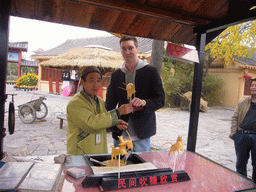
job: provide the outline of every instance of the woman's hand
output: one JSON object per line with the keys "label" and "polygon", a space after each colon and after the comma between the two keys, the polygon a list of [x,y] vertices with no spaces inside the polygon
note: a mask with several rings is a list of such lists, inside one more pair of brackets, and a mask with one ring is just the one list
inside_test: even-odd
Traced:
{"label": "woman's hand", "polygon": [[118,119],[118,125],[116,126],[119,130],[123,130],[127,129],[128,123],[120,119]]}
{"label": "woman's hand", "polygon": [[125,115],[131,113],[133,110],[132,104],[128,103],[130,104],[124,104],[120,107],[117,109],[119,111],[119,115]]}

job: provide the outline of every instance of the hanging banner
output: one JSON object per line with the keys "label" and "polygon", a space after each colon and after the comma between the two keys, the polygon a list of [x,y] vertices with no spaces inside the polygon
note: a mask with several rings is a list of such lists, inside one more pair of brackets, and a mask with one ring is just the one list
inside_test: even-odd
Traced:
{"label": "hanging banner", "polygon": [[170,43],[168,43],[167,48],[167,52],[166,50],[165,56],[171,58],[184,62],[192,64],[196,62],[198,63],[199,61],[198,56],[198,52],[196,50],[187,48],[182,46]]}
{"label": "hanging banner", "polygon": [[8,61],[17,62],[19,61],[19,53],[8,52]]}

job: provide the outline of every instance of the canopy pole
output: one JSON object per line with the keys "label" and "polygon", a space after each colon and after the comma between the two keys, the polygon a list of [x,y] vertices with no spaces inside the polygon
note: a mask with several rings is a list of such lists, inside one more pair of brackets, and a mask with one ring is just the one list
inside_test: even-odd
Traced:
{"label": "canopy pole", "polygon": [[4,158],[3,149],[3,133],[2,135],[4,128],[4,115],[6,96],[5,92],[6,90],[6,83],[7,67],[7,63],[8,45],[9,19],[11,8],[11,0],[6,0],[4,1],[0,1],[0,160]]}
{"label": "canopy pole", "polygon": [[194,66],[194,75],[192,93],[191,109],[190,114],[189,130],[188,135],[187,146],[187,150],[193,152],[195,152],[197,136],[198,123],[200,106],[200,101],[202,85],[203,69],[204,58],[205,52],[206,37],[206,33],[203,33],[199,34],[198,32],[197,37],[197,43],[196,48],[199,54],[199,63],[195,63]]}

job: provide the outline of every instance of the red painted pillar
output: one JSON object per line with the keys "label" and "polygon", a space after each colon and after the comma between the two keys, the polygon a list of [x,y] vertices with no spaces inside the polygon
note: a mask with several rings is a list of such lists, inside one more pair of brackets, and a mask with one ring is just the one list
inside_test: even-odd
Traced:
{"label": "red painted pillar", "polygon": [[56,94],[59,94],[59,79],[57,79],[55,80],[56,84]]}
{"label": "red painted pillar", "polygon": [[75,89],[74,91],[76,94],[78,87],[78,81],[74,81],[74,83],[75,87],[74,85]]}
{"label": "red painted pillar", "polygon": [[21,65],[20,67],[21,63],[22,56],[22,52],[20,49],[19,53],[18,66],[18,78],[21,77]]}
{"label": "red painted pillar", "polygon": [[100,89],[98,90],[98,94],[102,99],[102,87],[100,87]]}
{"label": "red painted pillar", "polygon": [[49,93],[53,93],[52,79],[53,78],[49,78]]}

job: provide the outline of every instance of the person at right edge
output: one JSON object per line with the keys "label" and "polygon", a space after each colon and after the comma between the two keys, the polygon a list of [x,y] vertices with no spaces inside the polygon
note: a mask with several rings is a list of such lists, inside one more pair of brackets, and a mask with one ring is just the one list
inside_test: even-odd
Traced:
{"label": "person at right edge", "polygon": [[[111,80],[107,90],[106,99],[106,106],[107,110],[112,110],[124,104],[131,103],[135,111],[127,115],[122,115],[121,118],[128,123],[127,131],[120,130],[115,127],[110,128],[112,132],[112,136],[114,140],[114,145],[116,148],[119,144],[118,136],[122,135],[124,139],[129,139],[130,134],[133,144],[133,152],[150,152],[150,137],[156,134],[156,120],[155,111],[164,106],[165,96],[162,85],[162,81],[155,67],[147,64],[146,60],[140,60],[137,55],[139,51],[137,37],[123,36],[120,40],[121,53],[125,61],[122,66],[111,74]],[[126,86],[130,83],[134,84],[136,91],[131,101],[128,100],[126,90],[125,92]]]}
{"label": "person at right edge", "polygon": [[246,97],[240,100],[238,104],[232,117],[230,138],[234,140],[236,155],[237,159],[236,160],[236,168],[237,172],[247,177],[247,166],[248,160],[250,156],[251,151],[251,157],[253,169],[252,178],[253,182],[256,183],[256,79],[253,79],[250,87],[251,95],[250,97]]}

